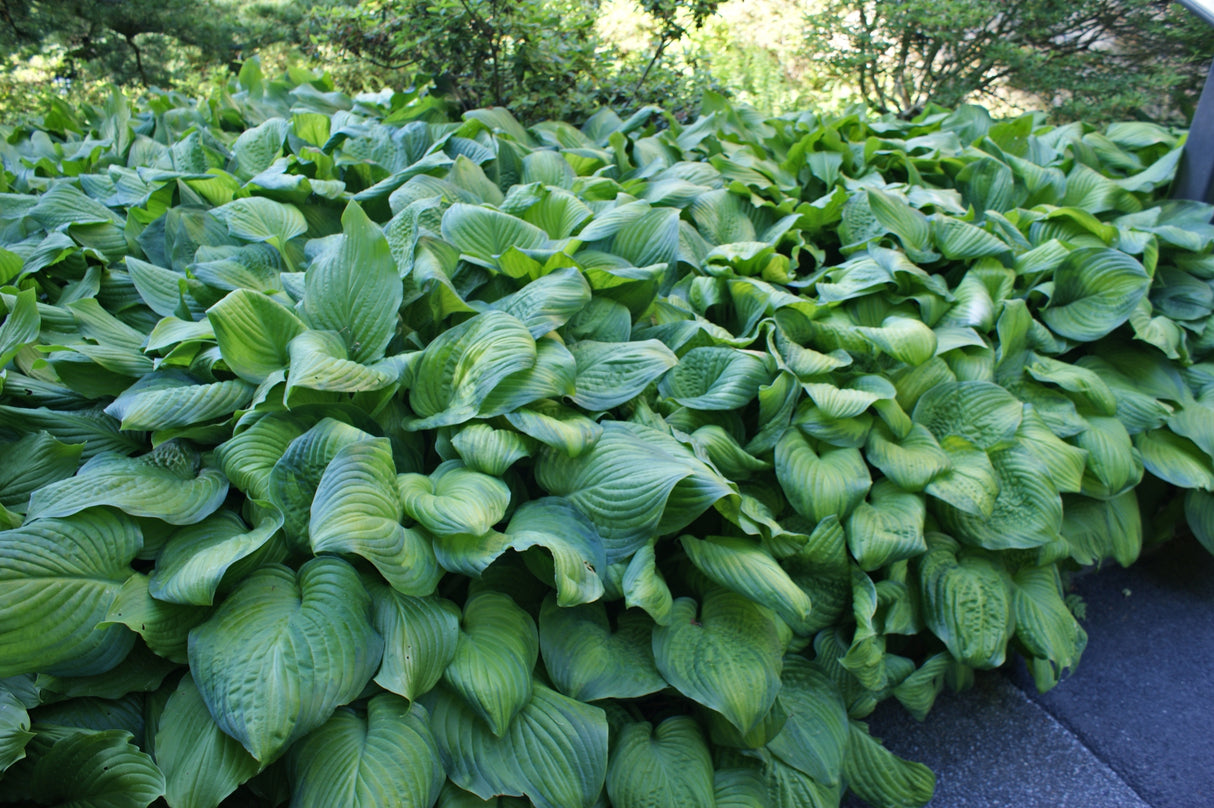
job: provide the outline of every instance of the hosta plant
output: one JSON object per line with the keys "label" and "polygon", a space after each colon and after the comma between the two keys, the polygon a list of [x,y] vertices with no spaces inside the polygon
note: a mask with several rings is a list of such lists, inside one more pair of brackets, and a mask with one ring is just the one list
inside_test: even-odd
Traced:
{"label": "hosta plant", "polygon": [[933,110],[914,121],[804,113],[766,121],[713,97],[691,126],[649,108],[625,121],[605,110],[579,129],[555,121],[524,129],[502,108],[441,121],[424,99],[389,93],[346,97],[312,75],[271,82],[249,65],[234,86],[198,103],[163,95],[138,106],[51,110],[39,125],[4,131],[0,239],[0,801],[88,806],[338,805],[724,808],[836,806],[848,788],[875,806],[924,805],[934,790],[931,771],[888,753],[862,719],[891,696],[922,717],[941,688],[1021,656],[1043,690],[1077,664],[1087,638],[1064,599],[1063,573],[1110,559],[1123,564],[1181,523],[1214,548],[1214,262],[1210,207],[1163,199],[1182,141],[1150,123],[1050,128],[1031,116],[995,123],[981,109]]}

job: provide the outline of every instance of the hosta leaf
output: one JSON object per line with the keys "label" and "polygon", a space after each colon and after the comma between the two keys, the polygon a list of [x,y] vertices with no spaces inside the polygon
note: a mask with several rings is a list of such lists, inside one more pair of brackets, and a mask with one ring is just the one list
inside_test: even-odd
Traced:
{"label": "hosta leaf", "polygon": [[885,319],[879,327],[855,327],[855,332],[863,337],[880,351],[897,360],[913,366],[920,365],[935,355],[937,348],[937,336],[931,329],[920,321],[906,317],[892,316]]}
{"label": "hosta leaf", "polygon": [[292,339],[289,347],[290,365],[287,380],[287,394],[290,399],[292,389],[298,387],[323,391],[354,392],[379,390],[394,384],[399,378],[404,366],[400,358],[392,358],[366,365],[350,360],[345,345],[340,335],[331,331],[317,331],[307,330]]}
{"label": "hosta leaf", "polygon": [[613,805],[619,808],[715,808],[712,758],[708,747],[696,722],[687,716],[674,716],[663,721],[656,728],[647,721],[635,722],[624,727],[614,739],[606,783],[607,791]]}
{"label": "hosta leaf", "polygon": [[671,437],[650,427],[625,422],[604,422],[602,436],[591,449],[574,458],[553,451],[543,452],[536,469],[536,480],[547,492],[568,498],[578,510],[590,518],[605,541],[609,563],[629,557],[653,535],[676,531],[686,526],[713,503],[732,493],[731,484]]}
{"label": "hosta leaf", "polygon": [[1106,500],[1083,497],[1066,497],[1064,508],[1064,520],[1061,534],[1070,547],[1072,558],[1082,565],[1095,564],[1110,556],[1123,566],[1128,566],[1138,558],[1143,543],[1143,526],[1137,496],[1132,490]]}
{"label": "hosta leaf", "polygon": [[26,744],[36,736],[30,732],[30,721],[25,704],[12,692],[0,683],[0,775],[14,763],[24,758]]}
{"label": "hosta leaf", "polygon": [[62,443],[45,431],[29,433],[17,441],[3,445],[4,464],[0,469],[0,506],[23,509],[32,493],[45,485],[72,476],[78,465],[84,445]]}
{"label": "hosta leaf", "polygon": [[327,722],[297,743],[291,752],[289,769],[292,782],[292,804],[300,806],[346,806],[368,808],[390,805],[400,808],[430,808],[436,801],[445,777],[425,710],[391,694],[381,694],[368,701],[365,715],[350,708],[339,708]]}
{"label": "hosta leaf", "polygon": [[1150,286],[1150,278],[1141,264],[1133,258],[1117,250],[1098,248],[1082,248],[1072,252],[1054,274],[1054,288],[1049,307],[1040,311],[1040,317],[1051,330],[1066,338],[1088,342],[1104,337],[1128,319]]}
{"label": "hosta leaf", "polygon": [[845,518],[863,499],[872,483],[868,468],[857,449],[824,449],[821,453],[815,452],[807,438],[797,430],[789,429],[776,444],[775,459],[776,475],[785,494],[798,513],[815,523],[833,514]]}
{"label": "hosta leaf", "polygon": [[1014,606],[1017,638],[1031,655],[1046,664],[1031,666],[1039,691],[1044,692],[1056,685],[1062,673],[1075,667],[1086,645],[1087,635],[1066,606],[1062,596],[1062,588],[1056,567],[1026,567],[1015,573]]}
{"label": "hosta leaf", "polygon": [[458,203],[448,208],[442,219],[442,237],[459,248],[462,257],[469,262],[492,269],[498,268],[498,258],[512,247],[522,250],[541,248],[548,244],[548,236],[543,230],[521,219],[491,208]]}
{"label": "hosta leaf", "polygon": [[40,321],[35,291],[31,288],[18,293],[0,329],[0,369],[6,367],[19,350],[26,345],[36,341],[39,335]]}
{"label": "hosta leaf", "polygon": [[866,571],[876,570],[892,562],[917,556],[928,549],[923,534],[926,511],[922,495],[906,492],[895,484],[884,480],[876,483],[871,490],[868,501],[859,504],[848,519],[846,529],[849,549],[860,568]]}
{"label": "hosta leaf", "polygon": [[234,380],[202,384],[185,375],[172,372],[160,372],[145,377],[122,393],[104,412],[119,419],[123,430],[144,430],[148,431],[184,427],[219,418],[228,418],[236,410],[243,408],[251,402],[255,391],[252,385],[240,380]]}
{"label": "hosta leaf", "polygon": [[537,340],[544,335],[562,326],[591,300],[591,290],[581,273],[575,268],[563,268],[525,285],[523,289],[494,302],[490,308],[510,314],[523,323]]}
{"label": "hosta leaf", "polygon": [[405,513],[435,535],[460,535],[481,536],[503,518],[510,501],[510,490],[501,479],[468,469],[459,461],[446,461],[428,476],[414,473],[400,474],[397,479],[397,490]]}
{"label": "hosta leaf", "polygon": [[133,744],[131,734],[120,729],[95,732],[86,731],[70,734],[57,742],[35,764],[30,780],[31,791],[48,804],[86,808],[145,808],[165,792],[165,777],[151,758]]}
{"label": "hosta leaf", "polygon": [[494,476],[501,476],[514,462],[531,455],[531,450],[523,436],[511,430],[497,429],[481,422],[463,427],[450,441],[467,467],[475,471]]}
{"label": "hosta leaf", "polygon": [[403,509],[397,489],[397,477],[388,438],[379,438],[352,443],[340,449],[326,467],[317,487],[311,507],[309,534],[313,551],[353,553],[367,559],[393,587],[406,594],[424,596],[432,592],[441,574],[432,549],[424,535],[401,525]]}
{"label": "hosta leaf", "polygon": [[575,410],[550,401],[545,401],[505,415],[507,422],[520,432],[569,457],[577,457],[596,443],[603,433],[603,427]]}
{"label": "hosta leaf", "polygon": [[243,240],[255,242],[270,242],[280,249],[284,248],[289,240],[307,231],[307,223],[303,214],[295,206],[274,201],[268,198],[255,196],[235,200],[215,209],[214,213],[226,224],[230,234]]}
{"label": "hosta leaf", "polygon": [[296,740],[325,722],[336,707],[355,699],[379,667],[383,642],[371,624],[370,599],[353,568],[339,559],[324,556],[307,562],[296,572],[279,565],[261,567],[244,580],[207,620],[190,633],[189,658],[191,672],[213,718],[223,731],[240,742],[261,764],[271,762]]}
{"label": "hosta leaf", "polygon": [[951,260],[963,260],[980,258],[984,256],[996,256],[1010,251],[1010,247],[997,237],[974,225],[948,216],[938,215],[933,220],[933,233],[936,246],[945,257]]}
{"label": "hosta leaf", "polygon": [[705,410],[727,410],[740,409],[756,396],[760,386],[770,382],[771,376],[764,361],[754,354],[726,347],[700,347],[687,352],[659,385],[659,393],[688,408]]}
{"label": "hosta leaf", "polygon": [[226,442],[217,447],[216,454],[224,473],[237,488],[256,500],[269,500],[269,482],[272,470],[287,450],[291,443],[305,431],[306,423],[290,415],[275,413],[261,418]]}
{"label": "hosta leaf", "polygon": [[885,192],[870,188],[866,190],[871,211],[878,222],[887,230],[897,236],[907,250],[925,250],[929,248],[930,232],[929,221],[925,215],[899,198]]}
{"label": "hosta leaf", "polygon": [[227,495],[228,481],[218,469],[203,465],[197,452],[184,444],[172,440],[139,457],[131,458],[108,454],[99,455],[83,466],[75,476],[43,487],[31,497],[28,515],[30,519],[68,516],[90,507],[106,505],[120,509],[131,515],[152,517],[180,525],[197,523],[219,508]]}
{"label": "hosta leaf", "polygon": [[34,672],[78,676],[102,673],[118,664],[131,649],[135,635],[122,626],[99,626],[126,580],[135,572],[129,567],[143,544],[139,529],[132,521],[98,509],[66,519],[43,519],[0,533],[0,660],[0,677]]}
{"label": "hosta leaf", "polygon": [[532,618],[506,595],[489,590],[471,596],[465,606],[454,656],[443,675],[447,683],[462,696],[496,736],[502,737],[513,719],[532,697],[532,676],[539,651],[538,631]]}
{"label": "hosta leaf", "polygon": [[944,505],[937,512],[942,522],[958,540],[994,550],[1042,546],[1056,538],[1061,528],[1063,511],[1060,497],[1049,477],[1047,468],[1026,448],[1016,446],[988,453],[998,489],[991,512],[985,516]]}
{"label": "hosta leaf", "polygon": [[409,396],[410,405],[422,419],[411,426],[412,430],[457,424],[471,419],[496,385],[511,374],[530,367],[536,362],[536,345],[525,325],[505,312],[488,311],[443,332],[427,346],[413,368],[414,381]]}
{"label": "hosta leaf", "polygon": [[981,449],[989,449],[1012,437],[1021,421],[1023,405],[1005,389],[986,381],[961,381],[937,384],[920,397],[914,408],[913,420],[929,429],[938,440],[952,435],[961,437]]}
{"label": "hosta leaf", "polygon": [[286,368],[289,362],[288,346],[292,339],[304,330],[304,326],[291,311],[266,295],[258,292],[243,289],[231,292],[207,311],[207,319],[213,329],[222,357],[232,372],[246,381],[259,384],[276,371]]}
{"label": "hosta leaf", "polygon": [[1214,554],[1214,495],[1200,490],[1191,490],[1186,495],[1184,506],[1186,520],[1194,535],[1207,550]]}
{"label": "hosta leaf", "polygon": [[653,646],[657,667],[665,679],[687,697],[719,713],[745,735],[769,712],[779,692],[783,647],[776,620],[771,613],[742,596],[723,590],[716,590],[707,595],[701,607],[691,598],[680,598],[674,602],[670,623],[654,629]]}
{"label": "hosta leaf", "polygon": [[[306,544],[313,498],[326,468],[339,451],[348,445],[373,438],[370,434],[332,418],[325,418],[310,429],[292,440],[272,467],[266,479],[266,498],[280,510],[284,518],[283,528],[289,539],[299,544]],[[250,451],[268,449],[270,445],[278,445],[285,436],[287,424],[282,422],[258,436],[261,440],[251,442]]]}
{"label": "hosta leaf", "polygon": [[1214,466],[1209,455],[1202,451],[1190,440],[1167,429],[1157,429],[1134,436],[1134,445],[1138,449],[1143,465],[1151,474],[1181,488],[1214,491]]}
{"label": "hosta leaf", "polygon": [[504,737],[493,736],[460,697],[441,691],[434,707],[431,722],[445,769],[454,783],[484,799],[499,795],[527,796],[536,808],[592,808],[603,787],[607,771],[608,727],[603,710],[568,698],[536,682],[532,699],[513,721]]}
{"label": "hosta leaf", "polygon": [[930,551],[920,560],[920,578],[925,622],[935,635],[942,640],[956,659],[977,668],[993,668],[1003,664],[1007,643],[1014,629],[1013,598],[1002,572],[993,562],[982,556],[965,556],[959,559],[947,549],[938,548]]}
{"label": "hosta leaf", "polygon": [[679,362],[674,353],[658,340],[645,340],[622,343],[606,343],[586,340],[576,343],[571,350],[577,364],[576,389],[572,397],[577,404],[587,410],[594,411],[606,410],[635,398],[651,383],[655,381]]}
{"label": "hosta leaf", "polygon": [[242,783],[249,779],[259,771],[260,765],[237,741],[222,732],[213,720],[191,676],[187,672],[167,701],[161,714],[155,740],[156,761],[166,779],[165,800],[174,808],[215,808]]}
{"label": "hosta leaf", "polygon": [[848,736],[848,718],[843,698],[836,687],[823,672],[801,656],[786,655],[781,676],[782,686],[778,701],[788,716],[780,732],[768,744],[768,749],[777,757],[823,784],[833,786],[838,783]]}
{"label": "hosta leaf", "polygon": [[951,464],[949,458],[930,431],[921,424],[914,423],[906,436],[898,439],[883,425],[877,425],[870,431],[865,448],[865,457],[870,464],[878,469],[889,479],[907,491],[921,491],[939,475],[948,470]]}
{"label": "hosta leaf", "polygon": [[1142,479],[1143,467],[1141,458],[1134,450],[1130,435],[1118,419],[1109,417],[1087,417],[1088,428],[1075,437],[1078,447],[1088,453],[1087,470],[1083,481],[1082,492],[1087,495],[1105,498],[1117,495],[1136,485]]}
{"label": "hosta leaf", "polygon": [[207,615],[207,610],[192,606],[166,602],[152,597],[148,587],[148,576],[137,572],[125,581],[100,626],[112,624],[123,625],[141,636],[148,648],[163,658],[183,664],[187,661],[187,638],[189,630],[200,623]]}
{"label": "hosta leaf", "polygon": [[564,607],[558,606],[554,598],[550,597],[544,601],[539,620],[539,638],[545,667],[554,684],[568,696],[586,702],[609,698],[637,698],[666,688],[667,684],[656,668],[652,647],[653,621],[645,614],[630,610],[617,616],[613,632],[605,607],[600,603]]}
{"label": "hosta leaf", "polygon": [[789,576],[781,566],[758,544],[748,539],[720,536],[710,536],[703,540],[684,534],[680,542],[692,563],[711,580],[774,611],[797,633],[807,634],[812,605],[810,598]]}
{"label": "hosta leaf", "polygon": [[455,654],[459,630],[460,611],[454,603],[437,597],[421,598],[406,595],[390,587],[372,586],[374,626],[384,640],[383,660],[374,681],[382,687],[411,700],[429,691],[441,680],[443,672]]}
{"label": "hosta leaf", "polygon": [[888,750],[877,740],[871,737],[863,724],[851,721],[846,754],[843,767],[843,774],[850,789],[870,804],[896,808],[919,808],[929,803],[934,793],[937,778],[930,769],[922,764],[901,759]]}
{"label": "hosta leaf", "polygon": [[1022,421],[1017,433],[1018,442],[1029,450],[1048,470],[1050,478],[1060,492],[1078,492],[1081,488],[1088,455],[1085,451],[1061,440],[1051,432],[1034,407],[1026,407]]}
{"label": "hosta leaf", "polygon": [[536,404],[545,399],[556,399],[574,395],[577,366],[573,354],[557,339],[546,338],[537,341],[535,364],[512,373],[501,380],[480,404],[478,415],[483,419],[499,415],[510,415],[521,408]]}
{"label": "hosta leaf", "polygon": [[381,228],[367,217],[360,207],[352,201],[342,216],[342,232],[309,266],[305,280],[306,288],[302,309],[303,318],[313,328],[338,332],[346,343],[349,359],[362,364],[381,359],[396,330],[398,311],[403,300],[403,287],[387,241]]}
{"label": "hosta leaf", "polygon": [[673,603],[673,597],[669,587],[657,568],[654,543],[650,542],[638,549],[628,562],[621,584],[625,599],[625,604],[628,608],[639,607],[649,614],[656,623],[664,626],[670,622]]}
{"label": "hosta leaf", "polygon": [[559,606],[571,606],[596,600],[603,595],[605,589],[597,571],[606,569],[607,562],[604,544],[594,525],[567,500],[557,497],[545,497],[525,502],[515,511],[505,531],[513,549],[522,552],[534,547],[542,547],[551,553]]}

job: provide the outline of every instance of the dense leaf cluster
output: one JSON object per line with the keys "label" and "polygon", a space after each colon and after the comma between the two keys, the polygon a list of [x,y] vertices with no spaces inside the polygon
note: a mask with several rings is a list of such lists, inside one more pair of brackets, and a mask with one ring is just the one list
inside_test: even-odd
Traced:
{"label": "dense leaf cluster", "polygon": [[1214,547],[1214,260],[1209,206],[1158,200],[1178,157],[1178,137],[1152,124],[1047,127],[1031,116],[996,123],[974,106],[909,121],[805,114],[765,120],[710,96],[700,119],[687,127],[651,108],[625,120],[603,110],[580,129],[556,121],[525,128],[500,108],[438,121],[427,103],[385,93],[348,98],[321,81],[268,82],[249,65],[237,87],[192,107],[162,96],[147,107],[57,111],[0,141],[4,219],[0,235],[0,794],[7,800],[118,806],[216,806],[231,795],[303,806],[834,806],[847,788],[877,805],[923,805],[934,777],[871,739],[861,719],[890,696],[923,716],[942,687],[1021,654],[1044,689],[1077,663],[1087,638],[1065,604],[1059,573],[1071,565],[1135,559],[1147,524],[1170,530],[1182,508],[1193,531]]}

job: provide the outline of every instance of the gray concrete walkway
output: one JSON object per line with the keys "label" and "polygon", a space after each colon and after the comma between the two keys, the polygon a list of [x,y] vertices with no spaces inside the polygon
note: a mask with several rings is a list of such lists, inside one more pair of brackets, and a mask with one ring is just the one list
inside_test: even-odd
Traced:
{"label": "gray concrete walkway", "polygon": [[[1073,589],[1085,599],[1089,643],[1077,671],[1047,694],[1038,694],[1021,661],[1005,670],[981,675],[973,691],[943,694],[924,723],[915,722],[894,701],[883,704],[871,718],[870,728],[895,753],[931,766],[939,778],[932,808],[1214,808],[1214,557],[1192,539],[1174,541],[1127,570],[1114,566],[1075,578]],[[852,797],[844,806],[858,808],[866,804]]]}

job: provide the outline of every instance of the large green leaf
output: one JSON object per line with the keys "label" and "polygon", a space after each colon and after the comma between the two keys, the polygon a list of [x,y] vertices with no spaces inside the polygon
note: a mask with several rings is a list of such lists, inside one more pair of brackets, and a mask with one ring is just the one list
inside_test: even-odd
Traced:
{"label": "large green leaf", "polygon": [[537,682],[531,700],[517,716],[503,738],[495,737],[458,695],[440,691],[435,703],[431,724],[448,777],[462,788],[486,800],[496,795],[527,796],[537,808],[592,808],[604,786],[608,761],[608,724],[603,710],[563,696]]}
{"label": "large green leaf", "polygon": [[571,350],[577,364],[576,389],[572,397],[579,406],[591,411],[607,410],[635,398],[650,385],[680,361],[665,344],[655,340],[643,340],[623,343],[586,341],[575,343]]}
{"label": "large green leaf", "polygon": [[371,624],[370,599],[353,568],[337,558],[323,557],[306,562],[297,572],[279,565],[261,567],[244,580],[206,622],[191,631],[189,645],[190,670],[215,722],[264,765],[276,759],[291,743],[327,721],[335,708],[356,698],[379,667],[383,642]]}
{"label": "large green leaf", "polygon": [[235,200],[215,209],[214,213],[226,224],[230,234],[246,241],[271,243],[280,250],[285,249],[287,242],[306,231],[307,223],[303,214],[295,206],[274,201],[264,197],[249,197]]}
{"label": "large green leaf", "polygon": [[173,534],[158,556],[155,569],[151,575],[148,590],[153,597],[172,603],[205,606],[213,604],[215,594],[229,569],[247,559],[256,560],[256,556],[282,526],[282,515],[276,512],[264,516],[251,531],[241,518],[231,511],[222,510],[196,524],[184,527]]}
{"label": "large green leaf", "polygon": [[912,491],[922,490],[939,475],[950,467],[950,460],[930,431],[921,424],[915,423],[907,434],[899,439],[884,425],[877,425],[870,431],[865,448],[865,457],[869,463],[878,469],[889,479],[905,490]]}
{"label": "large green leaf", "polygon": [[[335,419],[325,418],[306,432],[291,439],[281,456],[275,460],[265,480],[265,498],[279,509],[284,518],[283,528],[289,539],[299,545],[306,545],[313,498],[326,468],[339,451],[348,445],[373,438],[370,434]],[[280,422],[260,434],[257,439],[246,446],[249,454],[259,454],[279,445],[292,431],[287,423]]]}
{"label": "large green leaf", "polygon": [[1063,513],[1061,499],[1049,476],[1048,468],[1026,449],[1019,445],[989,453],[998,491],[990,514],[976,514],[944,504],[937,511],[942,523],[959,540],[995,550],[1041,546],[1055,539],[1061,530]]}
{"label": "large green leaf", "polygon": [[145,808],[165,793],[165,777],[150,757],[133,744],[131,733],[120,730],[83,731],[67,735],[37,760],[30,777],[30,790],[45,804],[83,808]]}
{"label": "large green leaf", "polygon": [[1064,672],[1074,669],[1086,645],[1087,635],[1067,607],[1062,596],[1062,585],[1056,567],[1026,567],[1017,572],[1014,578],[1014,608],[1016,627],[1016,637],[1032,657],[1029,664],[1039,690],[1043,692],[1055,686]]}
{"label": "large green leaf", "polygon": [[548,236],[543,230],[521,219],[491,208],[464,204],[456,204],[449,207],[442,220],[442,236],[460,249],[461,256],[472,263],[492,269],[498,268],[498,258],[512,247],[522,250],[541,248],[548,244]]}
{"label": "large green leaf", "polygon": [[771,381],[771,374],[764,359],[754,354],[727,347],[699,347],[687,352],[663,379],[659,386],[661,394],[688,408],[708,410],[732,410],[742,408],[757,395],[759,387]]}
{"label": "large green leaf", "polygon": [[140,457],[131,458],[110,454],[99,455],[84,465],[75,476],[43,487],[31,496],[28,515],[30,519],[68,516],[88,508],[105,505],[117,508],[133,516],[154,517],[176,525],[192,524],[202,520],[222,505],[228,490],[228,481],[218,469],[204,464],[198,452],[187,444],[171,441]]}
{"label": "large green leaf", "polygon": [[528,284],[521,290],[494,302],[492,308],[512,315],[527,326],[533,338],[537,339],[563,325],[586,306],[591,300],[591,290],[581,273],[576,268],[562,268]]}
{"label": "large green leaf", "polygon": [[429,476],[415,473],[400,474],[397,478],[396,486],[404,513],[438,536],[458,535],[481,536],[503,518],[510,502],[511,492],[502,480],[465,467],[461,461],[451,460],[441,464]]}
{"label": "large green leaf", "polygon": [[1088,342],[1104,337],[1127,320],[1149,288],[1151,280],[1143,266],[1131,256],[1117,250],[1097,248],[1081,248],[1072,252],[1054,274],[1054,287],[1049,306],[1040,312],[1040,317],[1051,330],[1066,338]]}
{"label": "large green leaf", "polygon": [[780,759],[824,784],[833,786],[838,783],[848,739],[848,717],[842,695],[828,677],[816,665],[797,655],[785,656],[781,677],[782,685],[778,701],[788,716],[779,733],[768,744],[768,749]]}
{"label": "large green leaf", "polygon": [[465,605],[454,655],[443,675],[447,683],[462,696],[496,737],[502,737],[514,718],[530,701],[532,694],[532,677],[539,651],[539,636],[534,620],[505,594],[491,591],[483,591],[471,597]]}
{"label": "large green leaf", "polygon": [[163,772],[166,780],[165,799],[174,808],[215,808],[242,783],[249,779],[259,771],[260,765],[237,741],[222,732],[213,720],[191,676],[186,674],[168,699],[160,716],[155,738],[156,763]]}
{"label": "large green leaf", "polygon": [[689,535],[680,536],[680,542],[692,563],[710,579],[774,611],[798,634],[809,634],[808,625],[813,607],[810,598],[789,576],[773,557],[754,541],[737,537],[711,536],[701,540]]}
{"label": "large green leaf", "polygon": [[327,722],[297,743],[291,750],[289,765],[292,787],[292,805],[321,808],[340,805],[355,808],[376,808],[389,805],[401,808],[430,808],[437,799],[445,777],[425,710],[391,694],[379,694],[367,702],[365,714],[350,708],[339,708]]}
{"label": "large green leaf", "polygon": [[25,704],[10,690],[0,683],[0,775],[14,763],[25,757],[25,748],[29,741],[36,736],[30,730],[30,721]]}
{"label": "large green leaf", "polygon": [[453,602],[437,597],[419,598],[404,594],[390,587],[375,584],[371,589],[374,625],[384,640],[383,660],[374,681],[382,687],[411,700],[429,691],[441,680],[443,672],[454,657],[459,633],[460,610]]}
{"label": "large green leaf", "polygon": [[51,673],[73,677],[101,673],[119,664],[133,646],[135,635],[122,626],[100,625],[127,579],[134,573],[130,565],[142,546],[142,536],[136,523],[98,508],[66,519],[41,519],[0,534],[0,677],[28,673]]}
{"label": "large green leaf", "polygon": [[167,602],[155,598],[149,593],[148,576],[137,572],[126,580],[99,627],[111,624],[124,625],[141,637],[148,648],[161,657],[182,664],[187,661],[187,632],[206,618],[208,610],[192,606]]}
{"label": "large green leaf", "polygon": [[128,388],[107,407],[104,412],[120,420],[122,430],[163,430],[190,426],[211,420],[230,417],[233,412],[248,405],[254,397],[254,386],[238,379],[199,385],[192,377],[170,371],[152,374]]}
{"label": "large green leaf", "polygon": [[942,640],[956,659],[976,668],[992,668],[1002,664],[1005,658],[1006,646],[1014,630],[1013,599],[1004,571],[986,556],[967,555],[957,558],[949,548],[937,546],[922,557],[919,562],[921,592],[925,622],[935,635]]}
{"label": "large green leaf", "polygon": [[821,452],[815,451],[809,439],[798,430],[789,428],[780,439],[775,448],[775,467],[777,478],[790,503],[798,513],[815,523],[833,514],[845,519],[864,498],[872,482],[868,467],[857,449],[824,447]]}
{"label": "large green leaf", "polygon": [[657,667],[665,679],[687,697],[721,714],[745,736],[771,709],[779,692],[783,647],[776,618],[773,614],[742,596],[725,590],[715,590],[707,595],[702,605],[689,598],[680,598],[674,602],[670,623],[654,629],[653,646]]}
{"label": "large green leaf", "polygon": [[731,484],[669,435],[639,424],[609,421],[602,424],[603,434],[590,450],[574,457],[553,450],[542,453],[535,478],[546,491],[566,498],[593,522],[606,543],[608,562],[625,559],[654,535],[682,529],[715,502],[732,493]]}
{"label": "large green leaf", "polygon": [[223,299],[207,310],[207,319],[214,331],[221,355],[231,371],[244,380],[257,384],[264,382],[272,373],[286,368],[289,362],[288,346],[292,339],[304,330],[304,326],[292,312],[275,300],[258,292],[241,289],[229,293]]}
{"label": "large green leaf", "polygon": [[587,702],[608,698],[627,699],[648,695],[666,688],[667,684],[656,668],[652,647],[653,621],[643,613],[630,610],[618,614],[613,630],[606,608],[600,603],[565,607],[558,606],[555,598],[549,597],[544,601],[539,620],[539,638],[545,667],[554,684],[567,696]]}
{"label": "large green leaf", "polygon": [[920,398],[914,408],[913,420],[929,429],[938,440],[957,435],[981,449],[989,449],[1010,438],[1021,422],[1023,405],[1006,390],[992,383],[983,381],[962,381],[935,385]]}
{"label": "large green leaf", "polygon": [[712,760],[709,749],[696,722],[689,717],[675,716],[662,721],[656,728],[647,721],[631,723],[620,730],[614,739],[606,783],[607,792],[614,806],[621,808],[715,808]]}
{"label": "large green leaf", "polygon": [[255,421],[216,449],[216,454],[224,473],[232,482],[234,486],[256,500],[268,500],[271,474],[274,467],[287,451],[292,442],[305,431],[308,423],[287,414],[274,413]]}
{"label": "large green leaf", "polygon": [[899,758],[870,736],[866,727],[858,722],[851,721],[843,773],[850,789],[871,804],[895,808],[919,808],[929,803],[934,793],[937,777],[924,765]]}
{"label": "large green leaf", "polygon": [[1064,504],[1064,519],[1061,535],[1070,547],[1072,559],[1083,565],[1095,564],[1110,556],[1125,567],[1137,560],[1143,544],[1143,524],[1136,493],[1132,490],[1106,500],[1086,497],[1067,497]]}
{"label": "large green leaf", "polygon": [[15,442],[5,444],[3,448],[5,463],[0,469],[0,505],[23,509],[32,493],[46,485],[71,476],[76,471],[84,445],[62,443],[45,431],[29,433]]}
{"label": "large green leaf", "polygon": [[342,231],[312,262],[308,269],[302,315],[312,328],[338,332],[347,345],[349,359],[364,364],[380,359],[397,329],[398,311],[403,301],[403,287],[387,241],[381,228],[367,217],[356,203],[351,202],[342,215]]}
{"label": "large green leaf", "polygon": [[424,429],[461,423],[475,417],[479,408],[496,386],[510,375],[533,366],[537,357],[535,342],[526,326],[515,317],[500,311],[488,311],[445,331],[429,344],[413,366],[413,382],[409,396],[409,404],[421,418],[412,424],[411,429]]}
{"label": "large green leaf", "polygon": [[893,483],[882,479],[872,488],[868,500],[859,504],[847,520],[847,540],[851,554],[861,568],[867,571],[876,570],[896,561],[915,557],[928,549],[923,534],[926,510],[922,495],[906,492]]}
{"label": "large green leaf", "polygon": [[393,587],[405,594],[423,596],[432,592],[441,574],[429,541],[420,532],[403,527],[401,523],[404,511],[397,489],[397,478],[390,442],[385,437],[348,444],[340,449],[325,468],[312,501],[309,528],[310,545],[317,552],[352,553],[368,560]]}

